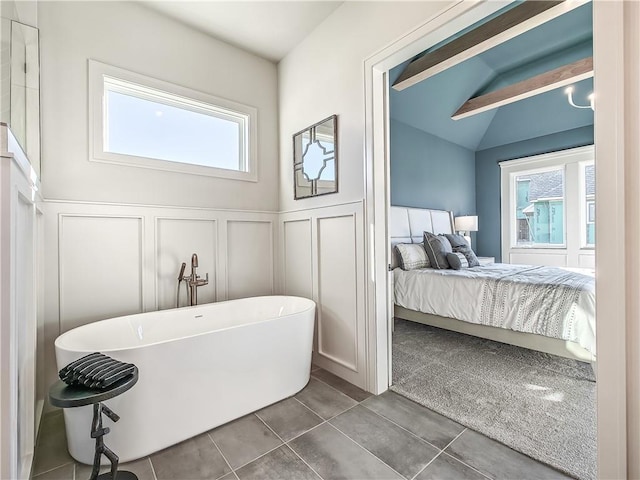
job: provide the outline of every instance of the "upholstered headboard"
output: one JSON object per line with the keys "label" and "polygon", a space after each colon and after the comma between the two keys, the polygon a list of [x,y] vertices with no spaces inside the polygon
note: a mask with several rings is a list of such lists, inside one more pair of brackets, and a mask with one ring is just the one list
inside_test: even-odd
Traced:
{"label": "upholstered headboard", "polygon": [[423,241],[423,232],[426,231],[436,234],[454,233],[453,218],[452,212],[448,211],[394,206],[390,206],[389,230],[392,252],[392,267],[396,268],[397,262],[392,248],[399,243],[419,243]]}

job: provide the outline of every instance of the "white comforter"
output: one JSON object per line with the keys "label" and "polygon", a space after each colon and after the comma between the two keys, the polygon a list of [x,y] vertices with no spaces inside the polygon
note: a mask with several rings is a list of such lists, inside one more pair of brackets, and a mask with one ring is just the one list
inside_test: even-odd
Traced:
{"label": "white comforter", "polygon": [[595,355],[595,283],[593,277],[553,267],[532,266],[505,264],[493,264],[479,267],[457,270],[422,269],[407,271],[395,268],[395,303],[408,309],[469,322],[536,334],[575,342]]}

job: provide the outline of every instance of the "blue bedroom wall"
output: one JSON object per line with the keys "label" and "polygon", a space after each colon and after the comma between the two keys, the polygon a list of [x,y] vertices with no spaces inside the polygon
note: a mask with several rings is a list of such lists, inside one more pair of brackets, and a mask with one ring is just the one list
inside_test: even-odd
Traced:
{"label": "blue bedroom wall", "polygon": [[475,152],[395,120],[390,120],[390,151],[391,205],[450,210],[456,215],[476,213]]}
{"label": "blue bedroom wall", "polygon": [[479,256],[494,256],[499,263],[501,259],[501,242],[500,225],[501,221],[500,168],[497,162],[523,157],[541,154],[587,145],[594,143],[594,135],[593,124],[583,127],[479,151],[475,152],[476,209],[479,220],[479,226],[474,245]]}

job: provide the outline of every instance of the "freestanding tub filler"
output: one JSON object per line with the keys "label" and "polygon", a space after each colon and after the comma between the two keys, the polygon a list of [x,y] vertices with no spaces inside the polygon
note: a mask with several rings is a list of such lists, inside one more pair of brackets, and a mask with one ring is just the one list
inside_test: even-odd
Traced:
{"label": "freestanding tub filler", "polygon": [[[304,298],[283,296],[266,296],[119,317],[88,324],[66,332],[54,341],[58,369],[89,353],[101,352],[118,360],[134,363],[139,369],[139,383],[127,392],[105,403],[122,418],[116,425],[107,419],[104,425],[112,428],[106,441],[122,462],[138,459],[293,395],[309,382],[315,312],[315,302]],[[90,438],[92,411],[89,406],[64,410],[69,452],[79,462],[91,464],[93,460],[94,440]]]}

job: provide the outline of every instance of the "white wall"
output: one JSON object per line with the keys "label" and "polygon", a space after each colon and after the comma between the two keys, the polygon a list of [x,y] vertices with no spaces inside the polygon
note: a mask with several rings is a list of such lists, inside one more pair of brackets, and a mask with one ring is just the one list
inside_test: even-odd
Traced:
{"label": "white wall", "polygon": [[[364,196],[364,60],[424,22],[451,2],[345,2],[278,64],[280,131],[280,206],[282,211],[323,206],[361,200]],[[339,193],[313,199],[293,201],[292,148],[292,134],[332,114],[338,114],[339,162]]]}
{"label": "white wall", "polygon": [[[42,173],[43,191],[45,199],[89,201],[276,211],[278,207],[277,116],[277,71],[273,63],[205,35],[134,2],[39,2],[39,12],[41,36],[42,128]],[[88,162],[87,62],[90,58],[155,78],[255,107],[258,111],[258,183],[237,181],[92,162]]]}
{"label": "white wall", "polygon": [[[366,242],[363,200],[365,195],[364,124],[364,61],[400,37],[410,32],[447,6],[450,2],[345,2],[278,64],[280,132],[280,205],[284,246],[281,284],[286,292],[311,292],[319,307],[315,354],[315,362],[363,388],[368,388],[366,366],[366,306],[365,302],[366,276]],[[332,114],[338,114],[339,168],[338,194],[293,201],[292,150],[292,134]],[[330,282],[326,275],[327,269],[332,275]]]}
{"label": "white wall", "polygon": [[[40,2],[42,125],[42,171],[45,250],[45,345],[46,385],[56,380],[54,341],[59,334],[76,326],[110,317],[174,307],[176,292],[176,280],[181,262],[190,262],[192,252],[199,254],[200,274],[210,273],[210,284],[198,290],[200,303],[276,292],[278,196],[277,123],[277,69],[273,63],[209,37],[134,2]],[[87,62],[88,58],[258,108],[258,183],[91,162],[88,158]]]}

